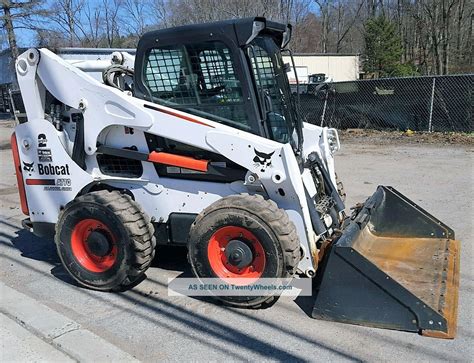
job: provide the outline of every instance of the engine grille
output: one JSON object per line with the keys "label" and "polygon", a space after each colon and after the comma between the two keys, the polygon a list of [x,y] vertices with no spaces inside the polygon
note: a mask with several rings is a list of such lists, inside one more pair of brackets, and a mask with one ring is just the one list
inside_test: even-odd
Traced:
{"label": "engine grille", "polygon": [[138,160],[134,160],[121,157],[103,154],[97,154],[97,160],[101,173],[105,175],[124,177],[135,178],[141,177],[143,173],[143,169],[142,162]]}
{"label": "engine grille", "polygon": [[320,214],[321,215],[328,214],[330,210],[333,206],[334,204],[334,200],[330,197],[326,195],[324,195],[323,197],[316,202],[316,209]]}

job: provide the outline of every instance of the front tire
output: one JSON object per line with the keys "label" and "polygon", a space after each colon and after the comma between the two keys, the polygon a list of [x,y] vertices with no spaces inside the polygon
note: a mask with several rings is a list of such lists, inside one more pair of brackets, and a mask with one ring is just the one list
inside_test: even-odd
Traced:
{"label": "front tire", "polygon": [[[209,206],[197,217],[190,230],[188,246],[189,250],[189,258],[194,274],[202,278],[208,278],[217,277],[225,280],[233,278],[285,278],[293,275],[300,260],[300,247],[295,226],[289,219],[285,211],[279,208],[273,201],[267,200],[258,195],[236,195],[223,198]],[[231,306],[251,308],[264,307],[273,304],[279,296],[216,296],[216,298]]]}
{"label": "front tire", "polygon": [[104,291],[119,291],[127,289],[143,277],[155,254],[156,241],[154,235],[154,228],[149,218],[135,201],[129,196],[116,191],[109,191],[103,190],[86,194],[78,197],[66,205],[60,214],[56,226],[55,240],[58,253],[64,267],[73,278],[82,285],[92,289]]}

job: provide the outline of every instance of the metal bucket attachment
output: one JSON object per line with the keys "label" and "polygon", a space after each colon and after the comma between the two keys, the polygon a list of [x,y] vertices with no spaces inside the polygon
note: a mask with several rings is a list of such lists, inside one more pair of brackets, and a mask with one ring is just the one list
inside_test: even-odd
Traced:
{"label": "metal bucket attachment", "polygon": [[315,304],[311,315],[315,318],[383,328],[417,332],[423,335],[441,338],[454,338],[456,333],[459,277],[460,242],[454,239],[454,232],[449,228],[391,187],[379,186],[377,190],[366,202],[357,215],[349,224],[340,238],[332,245],[323,262],[318,273]]}

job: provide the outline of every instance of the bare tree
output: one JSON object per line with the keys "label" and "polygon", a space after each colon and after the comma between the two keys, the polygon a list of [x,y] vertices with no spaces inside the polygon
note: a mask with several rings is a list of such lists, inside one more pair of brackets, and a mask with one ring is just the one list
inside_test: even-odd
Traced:
{"label": "bare tree", "polygon": [[352,12],[350,6],[347,4],[353,1],[345,2],[341,1],[337,1],[335,8],[337,16],[337,20],[336,31],[337,32],[336,39],[335,52],[338,53],[342,50],[343,43],[356,22],[358,20],[363,8],[364,0],[359,0],[359,1],[354,12]]}
{"label": "bare tree", "polygon": [[[474,2],[467,0],[31,0],[0,0],[0,5],[3,11],[2,29],[14,54],[18,54],[14,29],[36,29],[38,44],[54,46],[135,46],[140,36],[147,30],[195,23],[201,23],[227,19],[258,16],[285,23],[290,22],[294,27],[293,40],[290,45],[296,52],[362,52],[364,48],[364,24],[368,18],[383,16],[395,24],[403,49],[400,61],[404,66],[416,68],[419,73],[428,74],[473,71],[473,46],[472,38]],[[44,3],[52,4],[46,9]]]}
{"label": "bare tree", "polygon": [[68,41],[67,45],[71,47],[80,42],[81,40],[81,32],[78,26],[81,20],[81,12],[83,11],[85,4],[85,0],[55,0],[52,5],[51,10],[51,19],[59,28],[62,31],[66,34]]}
{"label": "bare tree", "polygon": [[430,33],[433,60],[437,74],[448,74],[449,70],[449,51],[451,39],[450,24],[451,26],[450,18],[455,5],[457,4],[459,0],[438,0],[434,1],[427,1],[424,5],[424,10],[428,16],[428,21],[431,34]]}
{"label": "bare tree", "polygon": [[151,3],[146,0],[124,0],[124,15],[125,19],[123,22],[128,32],[137,37],[137,38],[141,36],[144,32],[148,24],[147,19],[149,19],[148,15],[150,14],[151,7]]}
{"label": "bare tree", "polygon": [[322,24],[321,29],[322,30],[320,42],[321,42],[321,50],[324,54],[328,52],[329,34],[330,25],[329,21],[330,13],[330,6],[331,0],[315,0],[315,3],[318,5]]}
{"label": "bare tree", "polygon": [[80,30],[82,31],[83,37],[82,45],[85,45],[89,47],[99,47],[101,41],[103,37],[102,29],[103,27],[102,9],[98,6],[91,7],[89,2],[84,8],[83,12],[85,19],[85,24],[83,24],[81,20],[77,25]]}
{"label": "bare tree", "polygon": [[177,0],[173,1],[159,0],[154,0],[155,9],[159,9],[159,18],[169,26],[207,22],[227,19],[258,16],[264,16],[272,20],[283,22],[295,21],[296,10],[300,13],[299,18],[301,18],[302,4],[307,7],[311,0],[228,0],[224,1],[218,0]]}
{"label": "bare tree", "polygon": [[69,44],[69,41],[65,33],[60,31],[47,29],[38,29],[35,38],[36,46],[41,47],[47,47],[53,49],[63,47]]}
{"label": "bare tree", "polygon": [[31,30],[34,26],[34,19],[36,16],[43,15],[47,12],[42,7],[44,0],[36,0],[26,1],[18,0],[14,1],[8,0],[0,0],[0,4],[3,14],[1,18],[2,24],[2,28],[5,29],[6,35],[13,59],[18,57],[19,53],[15,31],[15,29],[26,28]]}
{"label": "bare tree", "polygon": [[102,0],[102,2],[104,13],[104,17],[105,33],[108,47],[113,47],[115,41],[119,36],[120,32],[119,27],[119,19],[120,11],[123,6],[123,0]]}
{"label": "bare tree", "polygon": [[166,27],[170,27],[171,25],[170,18],[171,20],[170,8],[168,0],[151,0],[151,7],[153,15],[153,20],[155,27],[159,28]]}

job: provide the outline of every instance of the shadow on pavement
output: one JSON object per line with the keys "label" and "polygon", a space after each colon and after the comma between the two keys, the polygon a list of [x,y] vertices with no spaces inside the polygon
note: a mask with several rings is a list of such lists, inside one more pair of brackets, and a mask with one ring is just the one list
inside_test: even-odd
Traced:
{"label": "shadow on pavement", "polygon": [[171,271],[181,271],[182,273],[179,277],[193,277],[192,271],[187,259],[187,248],[183,246],[164,246],[160,245],[156,247],[156,252],[154,260],[152,261],[151,268],[155,267]]}
{"label": "shadow on pavement", "polygon": [[55,245],[53,241],[47,239],[39,238],[26,230],[22,229],[16,232],[17,236],[11,240],[11,242],[15,248],[16,248],[21,252],[21,256],[31,259],[41,261],[47,262],[53,265],[60,265],[61,262],[57,254]]}
{"label": "shadow on pavement", "polygon": [[[246,359],[244,348],[264,357],[287,361],[303,361],[303,357],[291,352],[286,351],[274,343],[263,338],[249,335],[245,329],[241,330],[227,324],[219,318],[212,318],[192,310],[192,303],[190,308],[181,306],[156,295],[144,295],[133,289],[126,292],[113,294],[98,293],[85,288],[76,290],[99,302],[103,301],[109,305],[117,298],[128,302],[130,307],[125,309],[128,313],[152,322],[210,348],[219,350],[234,359]],[[4,246],[17,249],[21,252],[21,256],[28,259],[46,262],[52,266],[51,273],[55,278],[70,285],[77,285],[75,281],[69,276],[62,266],[55,249],[54,242],[46,239],[39,238],[24,230],[19,230],[12,239],[11,235],[0,233],[0,235],[12,243],[2,242]],[[192,275],[186,256],[186,249],[167,248],[159,248],[158,256],[153,262],[153,266],[171,270],[183,271],[181,275]],[[48,277],[52,276],[17,258],[2,254],[2,258],[9,259],[28,269]],[[312,344],[322,349],[328,350],[336,354],[341,358],[356,360],[356,358],[345,353],[306,338]],[[230,311],[234,314],[240,314],[240,310],[214,305],[218,309],[225,311]],[[256,318],[241,314],[241,319],[256,320]],[[266,325],[273,330],[283,331],[276,325]],[[117,309],[124,310],[123,304],[116,304]],[[154,280],[149,282],[163,284]],[[184,325],[186,329],[180,328],[180,324]],[[287,332],[293,336],[295,332]]]}
{"label": "shadow on pavement", "polygon": [[[26,230],[21,229],[16,232],[17,236],[10,240],[13,246],[21,252],[21,256],[31,259],[46,262],[54,266],[51,270],[52,275],[64,282],[81,287],[68,273],[63,267],[59,257],[57,253],[55,244],[53,240],[46,239],[38,237]],[[187,249],[184,247],[159,246],[155,257],[150,267],[160,268],[162,269],[181,272],[180,277],[193,277],[191,269],[187,260]],[[17,226],[1,220],[0,224],[4,224],[9,227],[18,228]],[[0,231],[0,236],[8,239],[12,237]],[[135,286],[144,280],[142,278],[133,285]]]}
{"label": "shadow on pavement", "polygon": [[[266,358],[288,361],[302,361],[307,359],[304,353],[290,352],[281,347],[268,336],[258,333],[254,335],[249,335],[247,330],[234,327],[231,323],[227,324],[218,315],[214,314],[207,316],[205,312],[193,311],[193,305],[187,306],[181,306],[164,297],[153,295],[144,295],[136,290],[113,294],[101,293],[84,288],[75,290],[100,304],[107,304],[111,308],[115,308],[144,320],[149,321],[174,334],[178,334],[199,344],[222,352],[232,359],[248,360],[245,349]],[[0,242],[8,248],[16,248],[21,252],[21,256],[29,259],[47,262],[52,266],[51,273],[55,278],[72,285],[77,285],[63,268],[57,255],[52,241],[39,238],[24,230],[19,230],[14,237],[0,231],[1,237],[11,240],[11,244],[7,242]],[[268,321],[243,310],[219,306],[215,308],[231,314],[245,326],[245,322],[255,322],[263,328],[273,330],[286,336],[290,339],[297,339],[317,349],[329,351],[341,359],[360,360],[357,356],[315,340],[306,335],[298,333],[297,329],[289,329],[281,326],[276,322]],[[153,262],[153,266],[173,270],[189,270],[186,257],[186,250],[177,251],[173,248],[166,248],[161,251],[161,256],[167,264],[161,265],[160,257]],[[34,272],[53,279],[51,275],[31,265],[25,260],[2,254],[2,258],[10,260]],[[373,333],[370,339],[382,340],[383,344],[400,344],[395,340]],[[435,356],[435,352],[426,349],[425,355]],[[165,285],[153,279],[148,279],[153,284]],[[128,302],[125,307],[120,301]],[[442,358],[437,352],[435,357]],[[308,325],[313,321],[309,320]]]}

